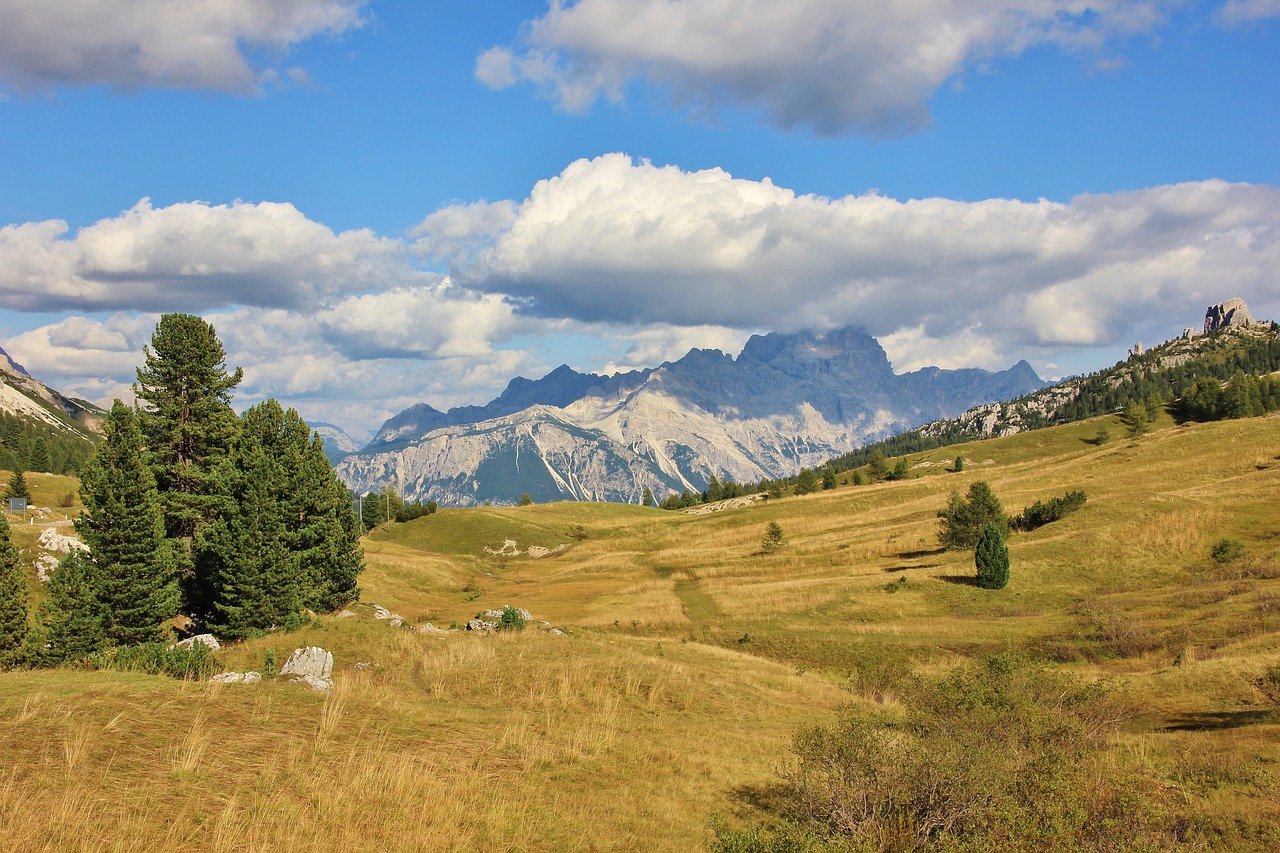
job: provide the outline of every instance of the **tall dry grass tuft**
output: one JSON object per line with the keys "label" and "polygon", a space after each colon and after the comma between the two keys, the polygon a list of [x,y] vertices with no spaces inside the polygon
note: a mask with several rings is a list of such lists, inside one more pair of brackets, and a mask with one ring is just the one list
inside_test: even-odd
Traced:
{"label": "tall dry grass tuft", "polygon": [[173,749],[172,762],[174,776],[191,777],[198,773],[212,739],[211,733],[207,730],[203,713],[197,713],[194,718],[190,727]]}

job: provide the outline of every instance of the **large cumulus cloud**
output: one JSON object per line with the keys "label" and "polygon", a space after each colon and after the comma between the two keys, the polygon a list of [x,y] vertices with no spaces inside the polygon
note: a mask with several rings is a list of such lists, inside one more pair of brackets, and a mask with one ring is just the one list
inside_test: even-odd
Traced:
{"label": "large cumulus cloud", "polygon": [[[973,203],[938,198],[902,201],[871,194],[833,199],[796,193],[769,183],[736,179],[720,169],[688,172],[615,155],[574,162],[558,176],[537,183],[512,220],[455,266],[454,276],[471,288],[532,299],[534,310],[587,322],[794,329],[854,323],[881,337],[913,331],[916,342],[969,340],[964,350],[1001,354],[1036,346],[1044,351],[1115,344],[1142,322],[1167,331],[1213,302],[1236,294],[1254,300],[1264,315],[1277,310],[1273,276],[1280,258],[1280,192],[1271,187],[1210,180],[1104,195],[1081,195],[1066,203],[996,199]],[[447,226],[448,209],[433,214],[431,224]],[[458,214],[474,222],[474,211],[462,207]]]}
{"label": "large cumulus cloud", "polygon": [[673,99],[702,111],[713,111],[721,101],[760,109],[771,122],[785,127],[806,126],[824,135],[852,131],[875,135],[911,132],[928,123],[927,99],[948,81],[970,69],[1041,44],[1086,51],[1101,58],[1124,37],[1154,31],[1164,18],[1164,0],[926,0],[892,4],[879,0],[599,0],[552,0],[545,15],[527,23],[516,46],[491,48],[477,59],[476,77],[496,89],[527,80],[569,110],[583,110],[600,98],[620,101],[631,81],[640,78],[667,90]]}
{"label": "large cumulus cloud", "polygon": [[291,204],[266,202],[216,205],[190,201],[156,209],[145,198],[130,210],[81,229],[69,238],[67,223],[57,220],[11,225],[0,228],[0,306],[21,310],[105,310],[126,308],[148,311],[182,310],[197,311],[229,306],[301,307],[324,303],[349,293],[386,289],[389,284],[418,276],[404,261],[402,243],[361,230],[338,233],[306,217]]}
{"label": "large cumulus cloud", "polygon": [[[168,0],[78,0],[69,3],[50,0],[0,0],[0,85],[21,92],[41,91],[59,85],[108,85],[123,89],[150,87],[216,90],[250,94],[282,73],[273,63],[291,46],[322,33],[337,34],[360,25],[363,0],[219,0],[215,2],[172,2]],[[289,67],[283,73],[294,78],[305,72]]]}

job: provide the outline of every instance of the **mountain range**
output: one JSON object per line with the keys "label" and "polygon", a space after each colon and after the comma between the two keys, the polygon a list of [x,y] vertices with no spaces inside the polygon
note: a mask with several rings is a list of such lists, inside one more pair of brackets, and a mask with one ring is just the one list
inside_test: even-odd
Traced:
{"label": "mountain range", "polygon": [[658,367],[607,376],[579,373],[564,365],[536,381],[518,377],[491,403],[442,411],[423,403],[389,418],[365,448],[338,461],[337,474],[360,494],[390,485],[406,500],[432,499],[448,505],[506,504],[527,493],[534,501],[583,500],[639,502],[646,487],[659,499],[671,492],[704,489],[712,476],[744,483],[787,476],[874,440],[963,412],[977,404],[1013,398],[1046,386],[1025,360],[1004,371],[924,369],[897,375],[876,339],[848,326],[823,333],[753,335],[736,358],[717,350],[693,349],[681,359]]}

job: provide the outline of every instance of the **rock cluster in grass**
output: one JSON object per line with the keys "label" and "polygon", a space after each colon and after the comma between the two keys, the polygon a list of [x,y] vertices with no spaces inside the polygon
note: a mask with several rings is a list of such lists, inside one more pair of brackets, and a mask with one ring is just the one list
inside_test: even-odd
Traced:
{"label": "rock cluster in grass", "polygon": [[239,672],[229,671],[215,675],[209,679],[210,683],[231,684],[254,684],[260,682],[262,677],[260,672],[252,671],[241,673]]}
{"label": "rock cluster in grass", "polygon": [[330,652],[319,647],[312,646],[295,650],[279,671],[280,676],[287,678],[291,681],[304,683],[317,692],[326,693],[330,692],[333,686],[332,679],[333,657]]}
{"label": "rock cluster in grass", "polygon": [[[509,607],[505,604],[502,608],[485,610],[466,623],[465,628],[470,631],[489,631],[497,629],[504,612]],[[512,608],[526,623],[533,622],[533,616],[528,610],[521,608]]]}

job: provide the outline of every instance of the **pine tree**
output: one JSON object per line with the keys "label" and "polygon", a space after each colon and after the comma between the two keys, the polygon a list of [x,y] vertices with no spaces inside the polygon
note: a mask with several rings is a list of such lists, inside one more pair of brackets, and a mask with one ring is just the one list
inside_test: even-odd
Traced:
{"label": "pine tree", "polygon": [[794,492],[797,496],[811,493],[818,490],[819,482],[815,472],[807,468],[802,468],[797,476]]}
{"label": "pine tree", "polygon": [[90,556],[74,548],[53,573],[46,587],[46,596],[38,611],[34,657],[42,664],[51,665],[80,659],[109,645],[107,631],[109,613],[99,597],[100,575]]}
{"label": "pine tree", "polygon": [[163,623],[177,613],[179,602],[176,569],[170,545],[166,540],[161,506],[152,472],[144,460],[141,434],[135,412],[116,399],[104,422],[104,438],[83,468],[80,492],[86,511],[75,523],[97,569],[98,595],[107,611],[108,635],[116,644],[133,644],[161,639],[165,633]]}
{"label": "pine tree", "polygon": [[293,408],[286,411],[273,399],[245,411],[232,452],[215,473],[224,495],[221,515],[198,536],[199,574],[210,590],[210,624],[221,636],[245,636],[296,622],[301,608],[331,611],[359,596],[356,578],[363,568],[358,525],[348,492],[334,474],[318,437],[311,437],[309,428]]}
{"label": "pine tree", "polygon": [[22,469],[17,467],[11,476],[6,493],[6,497],[11,498],[26,498],[29,502],[31,499],[31,494]]}
{"label": "pine tree", "polygon": [[651,507],[655,506],[655,499],[650,487],[646,486],[643,490],[641,500],[643,506],[647,507]]}
{"label": "pine tree", "polygon": [[50,455],[46,439],[42,436],[37,436],[33,443],[30,455],[29,466],[29,470],[37,472],[48,472],[52,471]]}
{"label": "pine tree", "polygon": [[975,561],[978,586],[988,589],[1001,589],[1008,585],[1010,573],[1010,559],[1004,535],[996,522],[992,521],[985,525],[975,551]]}
{"label": "pine tree", "polygon": [[994,523],[1005,536],[1009,529],[1009,521],[999,500],[993,494],[988,483],[984,481],[978,481],[970,485],[966,498],[956,493],[951,494],[947,507],[938,513],[940,520],[939,541],[944,547],[960,549],[974,547],[981,537],[983,530],[988,523]]}
{"label": "pine tree", "polygon": [[4,516],[0,514],[0,668],[14,665],[19,661],[28,635],[27,602],[29,592],[26,577],[19,561],[18,551],[12,543],[9,525]]}
{"label": "pine tree", "polygon": [[246,440],[245,447],[237,449],[234,462],[229,461],[219,473],[226,483],[234,508],[203,528],[198,535],[199,561],[210,582],[212,601],[208,619],[209,627],[219,636],[231,638],[249,637],[276,627],[288,627],[297,620],[302,601],[298,555],[289,550],[285,541],[284,509],[277,495],[272,461],[261,444]]}
{"label": "pine tree", "polygon": [[1120,416],[1120,420],[1126,428],[1127,437],[1135,439],[1150,431],[1150,419],[1146,407],[1135,401],[1130,401]]}
{"label": "pine tree", "polygon": [[298,508],[299,525],[295,540],[303,576],[306,582],[302,597],[304,606],[323,613],[335,610],[360,597],[356,579],[364,568],[363,553],[359,543],[360,532],[348,491],[333,471],[320,439],[316,437],[312,441],[303,459],[300,496],[306,496],[306,503]]}
{"label": "pine tree", "polygon": [[183,314],[163,314],[148,347],[144,348],[145,365],[137,370],[136,396],[141,402],[140,420],[156,484],[163,500],[166,534],[190,544],[198,527],[216,513],[216,497],[209,478],[212,466],[232,445],[237,421],[230,405],[231,393],[243,376],[239,368],[228,374],[223,347],[212,326],[199,317]]}
{"label": "pine tree", "polygon": [[783,531],[780,525],[776,522],[770,522],[766,527],[766,531],[761,544],[762,552],[766,554],[773,554],[780,550],[786,543]]}

